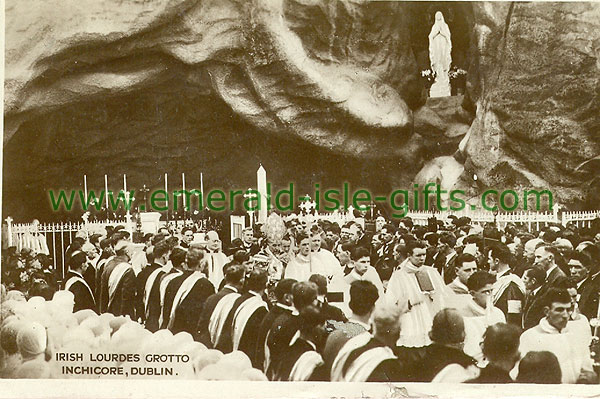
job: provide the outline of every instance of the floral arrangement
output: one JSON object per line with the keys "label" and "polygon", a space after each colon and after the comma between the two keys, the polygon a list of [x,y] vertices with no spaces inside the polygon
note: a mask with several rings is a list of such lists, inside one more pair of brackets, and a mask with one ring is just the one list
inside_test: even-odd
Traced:
{"label": "floral arrangement", "polygon": [[425,78],[428,82],[433,84],[433,83],[435,80],[436,76],[436,72],[431,69],[421,70],[421,77]]}
{"label": "floral arrangement", "polygon": [[466,71],[463,69],[453,66],[449,72],[448,74],[450,79],[455,79],[463,75],[466,75]]}

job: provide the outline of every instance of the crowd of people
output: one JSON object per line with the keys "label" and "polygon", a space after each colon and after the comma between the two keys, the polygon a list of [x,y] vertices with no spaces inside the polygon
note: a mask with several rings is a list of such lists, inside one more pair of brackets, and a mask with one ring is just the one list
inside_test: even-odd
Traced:
{"label": "crowd of people", "polygon": [[58,286],[47,257],[30,250],[4,252],[2,324],[3,376],[58,376],[51,365],[57,361],[47,352],[77,348],[81,351],[146,351],[151,348],[189,354],[192,360],[183,376],[210,379],[248,379],[282,381],[540,383],[599,383],[593,357],[598,343],[592,332],[597,322],[600,281],[600,226],[594,223],[591,228],[551,225],[532,233],[522,226],[510,224],[500,231],[493,223],[482,227],[465,218],[431,219],[426,226],[415,225],[409,217],[390,222],[380,215],[368,229],[355,220],[342,225],[323,220],[307,223],[304,219],[271,214],[263,226],[243,229],[241,237],[224,246],[217,231],[198,232],[191,223],[177,232],[167,226],[133,241],[125,228],[107,228],[106,235],[79,233],[65,253],[69,270]]}

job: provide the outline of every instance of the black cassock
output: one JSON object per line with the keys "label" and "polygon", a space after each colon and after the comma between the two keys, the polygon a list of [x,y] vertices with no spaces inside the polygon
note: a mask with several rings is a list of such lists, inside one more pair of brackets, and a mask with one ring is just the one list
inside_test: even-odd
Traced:
{"label": "black cassock", "polygon": [[[316,348],[315,345],[307,341],[302,338],[298,338],[289,348],[286,352],[286,354],[278,364],[278,368],[275,372],[274,380],[279,381],[292,381],[290,374],[303,354],[310,351],[316,352]],[[313,364],[315,367],[307,378],[303,380],[307,381],[328,381],[324,364],[321,359],[320,364]]]}
{"label": "black cassock", "polygon": [[[215,293],[214,286],[206,277],[202,277],[197,280],[187,294],[178,303],[174,303],[177,299],[177,292],[182,289],[185,280],[192,275],[193,271],[186,271],[179,277],[174,279],[172,283],[179,279],[177,286],[177,290],[174,290],[175,286],[170,283],[167,289],[166,297],[170,294],[169,289],[173,293],[171,301],[171,306],[169,310],[168,317],[165,309],[163,314],[168,320],[166,324],[170,331],[174,334],[184,331],[194,335],[196,334],[199,319],[204,303],[209,296]],[[173,313],[173,307],[175,307],[175,311]]]}
{"label": "black cassock", "polygon": [[[382,360],[370,373],[365,382],[391,382],[406,381],[408,378],[406,369],[403,363],[396,358],[382,358]],[[385,345],[376,338],[372,338],[367,344],[351,352],[343,366],[343,373],[345,376],[352,365],[361,355],[370,350],[381,347],[385,347]]]}
{"label": "black cassock", "polygon": [[69,270],[65,277],[65,287],[74,294],[74,306],[73,311],[76,312],[80,310],[87,309],[96,310],[96,306],[91,287],[89,287],[81,274]]}
{"label": "black cassock", "polygon": [[144,305],[145,287],[146,283],[150,275],[162,265],[153,263],[148,265],[141,270],[136,277],[136,317],[143,322],[145,321],[145,305]]}
{"label": "black cassock", "polygon": [[279,363],[283,357],[285,357],[290,345],[292,339],[299,331],[302,321],[298,315],[285,313],[276,318],[270,331],[267,338],[267,344],[270,354],[270,363],[268,368],[265,372],[268,378],[272,379],[275,371],[279,367]]}
{"label": "black cassock", "polygon": [[216,306],[222,298],[229,294],[238,292],[236,288],[226,285],[218,292],[208,297],[205,303],[200,316],[195,339],[209,347],[213,347],[214,345],[211,341],[209,330],[210,321]]}
{"label": "black cassock", "polygon": [[[264,318],[268,312],[266,302],[264,306],[257,308],[248,319],[243,329],[237,350],[244,352],[249,357],[252,362],[253,367],[258,368],[256,352],[256,343],[260,326]],[[230,353],[234,348],[234,318],[239,308],[246,305],[245,302],[256,299],[256,295],[249,293],[244,293],[235,301],[231,310],[226,320],[221,334],[216,345],[216,349],[220,350],[224,353]]]}
{"label": "black cassock", "polygon": [[256,344],[256,359],[258,368],[264,371],[265,349],[267,337],[275,324],[275,321],[282,315],[292,316],[292,310],[288,308],[284,308],[279,304],[275,304],[270,310],[264,318],[259,328]]}

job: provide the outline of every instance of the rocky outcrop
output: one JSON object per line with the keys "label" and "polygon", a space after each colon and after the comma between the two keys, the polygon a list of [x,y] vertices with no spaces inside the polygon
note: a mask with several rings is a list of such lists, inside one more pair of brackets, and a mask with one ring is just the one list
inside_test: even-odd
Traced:
{"label": "rocky outcrop", "polygon": [[477,99],[477,112],[466,145],[466,170],[479,176],[477,188],[491,187],[519,189],[533,187],[553,190],[555,201],[567,207],[600,206],[599,198],[588,192],[589,185],[599,173],[598,169],[586,173],[577,171],[576,166],[600,153],[600,99],[598,89],[600,62],[600,5],[592,3],[517,3],[507,5],[473,3],[477,45],[478,74],[470,79],[471,96]]}
{"label": "rocky outcrop", "polygon": [[[453,185],[474,194],[490,186],[552,188],[562,204],[581,207],[594,196],[588,182],[599,180],[597,169],[574,170],[580,163],[599,154],[598,67],[600,5],[592,3],[425,3],[285,0],[219,0],[199,1],[187,0],[77,1],[9,2],[6,7],[6,38],[4,164],[5,214],[28,215],[47,208],[46,190],[79,186],[84,173],[101,188],[104,174],[119,175],[126,172],[131,186],[161,186],[161,175],[185,172],[196,179],[201,169],[208,183],[227,188],[253,186],[259,161],[266,166],[270,181],[283,186],[292,180],[309,192],[315,182],[337,187],[345,181],[381,192],[411,184],[423,166],[428,173],[449,163],[464,171]],[[466,96],[426,100],[419,70],[427,67],[425,38],[429,19],[438,5],[454,17],[447,19],[458,40],[453,57],[468,71]],[[459,168],[446,158],[454,153],[462,139]],[[37,200],[23,202],[23,189]]]}

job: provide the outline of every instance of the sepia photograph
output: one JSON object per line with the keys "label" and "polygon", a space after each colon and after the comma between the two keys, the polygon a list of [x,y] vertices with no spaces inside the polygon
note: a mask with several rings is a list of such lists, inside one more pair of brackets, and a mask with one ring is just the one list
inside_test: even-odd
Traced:
{"label": "sepia photograph", "polygon": [[577,2],[298,0],[4,0],[2,196],[1,200],[0,397],[159,397],[301,397],[591,397],[600,391],[600,1]]}

